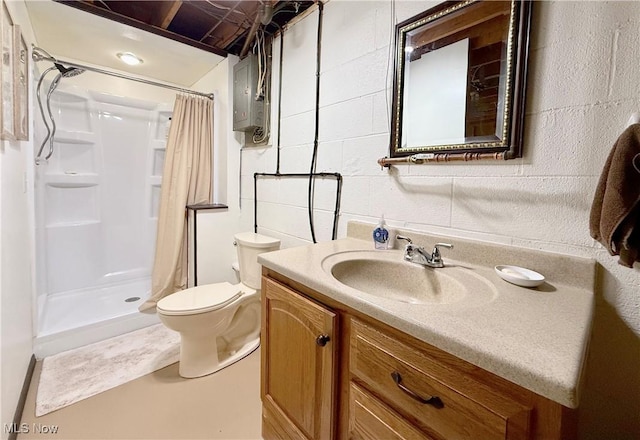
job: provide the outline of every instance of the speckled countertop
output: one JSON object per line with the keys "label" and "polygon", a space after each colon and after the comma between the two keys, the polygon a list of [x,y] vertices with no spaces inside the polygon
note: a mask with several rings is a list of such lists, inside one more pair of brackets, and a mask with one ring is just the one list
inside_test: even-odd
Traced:
{"label": "speckled countertop", "polygon": [[[350,288],[339,282],[322,268],[324,260],[336,253],[361,250],[374,250],[370,237],[373,224],[350,223],[347,238],[263,254],[257,258],[261,264],[350,307],[534,392],[570,408],[578,407],[581,376],[591,330],[594,301],[595,262],[590,259],[401,230],[397,232],[410,236],[415,243],[429,249],[437,240],[456,244],[453,250],[442,250],[445,264],[462,266],[467,270],[486,279],[496,293],[491,300],[478,303],[428,304],[412,304],[372,295]],[[547,281],[537,288],[524,288],[505,282],[496,275],[493,267],[498,264],[518,265],[543,273]],[[402,260],[402,250],[383,251]]]}

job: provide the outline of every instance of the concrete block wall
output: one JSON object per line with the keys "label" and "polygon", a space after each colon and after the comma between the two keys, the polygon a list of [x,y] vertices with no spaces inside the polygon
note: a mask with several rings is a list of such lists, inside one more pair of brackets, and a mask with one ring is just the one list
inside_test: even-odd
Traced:
{"label": "concrete block wall", "polygon": [[[323,26],[318,171],[341,172],[344,178],[340,211],[339,238],[345,235],[347,221],[354,219],[375,223],[383,212],[389,225],[595,258],[600,264],[596,312],[580,413],[580,437],[584,439],[628,439],[640,437],[640,268],[624,268],[589,236],[588,218],[594,190],[607,155],[631,114],[640,110],[640,2],[597,2],[549,1],[535,2],[531,46],[524,158],[503,162],[400,166],[382,171],[375,160],[388,154],[390,89],[393,73],[389,54],[394,24],[432,6],[438,2],[396,1],[392,2],[332,0],[325,5]],[[281,149],[281,172],[308,172],[313,148],[316,45],[318,14],[316,10],[289,27],[284,35]],[[311,242],[307,217],[307,181],[303,179],[269,179],[258,182],[258,220],[260,231],[281,238],[285,247]],[[253,172],[275,172],[276,147],[244,150],[242,173],[242,223],[251,225],[253,213]],[[335,191],[334,180],[318,180],[315,187],[315,220],[317,241],[330,240]],[[277,104],[279,40],[274,45],[273,118]],[[274,142],[278,121],[273,124]]]}

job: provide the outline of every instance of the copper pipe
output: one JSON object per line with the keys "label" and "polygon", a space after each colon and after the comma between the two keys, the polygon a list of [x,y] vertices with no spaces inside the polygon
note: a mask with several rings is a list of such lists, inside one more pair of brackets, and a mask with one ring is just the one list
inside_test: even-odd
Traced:
{"label": "copper pipe", "polygon": [[493,160],[506,160],[506,152],[486,153],[474,153],[468,152],[466,153],[425,153],[402,157],[390,158],[386,157],[378,159],[377,163],[382,167],[389,167],[393,165],[412,164],[437,163],[445,162],[462,161]]}

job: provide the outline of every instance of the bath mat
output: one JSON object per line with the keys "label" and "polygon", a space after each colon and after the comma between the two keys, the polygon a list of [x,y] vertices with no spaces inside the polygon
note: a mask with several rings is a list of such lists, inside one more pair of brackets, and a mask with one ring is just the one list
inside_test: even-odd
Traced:
{"label": "bath mat", "polygon": [[180,335],[161,324],[151,326],[89,345],[44,358],[36,399],[36,416],[41,416],[145,375],[179,361]]}

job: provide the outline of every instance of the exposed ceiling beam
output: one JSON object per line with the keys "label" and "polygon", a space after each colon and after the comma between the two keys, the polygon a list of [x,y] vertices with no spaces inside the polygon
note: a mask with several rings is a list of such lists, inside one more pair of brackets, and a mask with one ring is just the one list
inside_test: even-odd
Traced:
{"label": "exposed ceiling beam", "polygon": [[273,16],[279,16],[270,24],[265,26],[265,31],[269,34],[268,27],[280,27],[313,4],[313,1],[265,0],[132,0],[52,0],[54,1],[117,22],[222,56],[227,56],[228,53],[239,54],[244,46],[245,53],[250,46],[259,22],[259,6],[265,2],[275,6]]}
{"label": "exposed ceiling beam", "polygon": [[193,47],[225,57],[229,54],[225,51],[185,37],[169,31],[128,17],[83,1],[63,0],[53,0],[56,2],[106,18],[114,21],[168,38]]}
{"label": "exposed ceiling beam", "polygon": [[162,3],[159,3],[155,6],[157,7],[157,11],[154,18],[154,24],[163,29],[167,29],[170,24],[175,16],[182,5],[182,0],[177,0],[173,1],[169,0]]}

